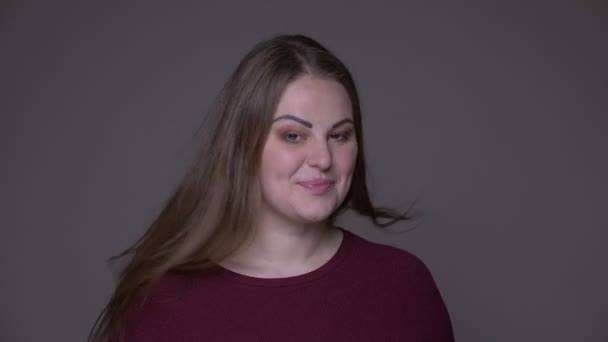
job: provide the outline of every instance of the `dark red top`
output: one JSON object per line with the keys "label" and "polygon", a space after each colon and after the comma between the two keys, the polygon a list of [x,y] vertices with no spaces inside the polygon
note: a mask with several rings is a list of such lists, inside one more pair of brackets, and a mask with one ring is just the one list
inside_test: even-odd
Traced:
{"label": "dark red top", "polygon": [[209,270],[184,274],[171,273],[154,286],[145,301],[132,305],[125,321],[125,341],[130,342],[272,341],[282,342],[289,341],[403,341],[452,342],[453,338],[451,323],[444,303],[428,269],[417,257],[398,248],[371,242],[344,229],[344,238],[336,254],[325,264],[312,272],[287,278],[257,278],[239,274],[218,266]]}

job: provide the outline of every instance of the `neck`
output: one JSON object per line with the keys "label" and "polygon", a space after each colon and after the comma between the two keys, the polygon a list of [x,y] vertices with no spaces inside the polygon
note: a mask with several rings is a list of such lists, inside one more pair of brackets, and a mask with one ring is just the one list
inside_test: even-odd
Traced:
{"label": "neck", "polygon": [[265,218],[258,221],[253,237],[235,253],[220,264],[237,272],[254,276],[271,277],[291,276],[315,269],[327,261],[333,254],[339,245],[340,233],[337,228],[331,226],[326,223],[304,224],[289,223],[282,220]]}

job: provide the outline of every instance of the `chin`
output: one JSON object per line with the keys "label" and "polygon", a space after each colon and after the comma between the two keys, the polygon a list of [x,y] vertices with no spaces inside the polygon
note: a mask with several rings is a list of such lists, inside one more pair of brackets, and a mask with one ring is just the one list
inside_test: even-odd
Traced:
{"label": "chin", "polygon": [[302,217],[301,221],[312,224],[321,223],[325,222],[329,217],[329,215],[322,215],[324,216],[320,216],[310,217],[312,216],[306,217]]}
{"label": "chin", "polygon": [[318,222],[326,221],[338,208],[342,201],[331,201],[331,203],[325,203],[325,205],[321,205],[314,207],[301,208],[300,215],[301,217],[306,218],[311,221]]}
{"label": "chin", "polygon": [[320,223],[325,221],[330,217],[334,210],[333,211],[333,207],[332,210],[321,210],[313,212],[311,211],[298,213],[298,217],[299,216],[301,221],[309,223]]}

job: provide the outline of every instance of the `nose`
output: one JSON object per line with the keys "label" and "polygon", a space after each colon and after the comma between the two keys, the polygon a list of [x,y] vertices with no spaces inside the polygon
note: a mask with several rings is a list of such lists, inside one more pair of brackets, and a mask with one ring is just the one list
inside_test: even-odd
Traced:
{"label": "nose", "polygon": [[310,143],[309,149],[308,160],[308,164],[313,167],[316,167],[322,170],[326,170],[330,168],[332,164],[332,152],[329,143],[325,140],[317,140]]}

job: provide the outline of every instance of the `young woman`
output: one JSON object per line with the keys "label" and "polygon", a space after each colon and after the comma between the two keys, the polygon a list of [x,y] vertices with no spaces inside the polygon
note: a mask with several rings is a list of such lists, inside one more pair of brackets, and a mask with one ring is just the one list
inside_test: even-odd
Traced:
{"label": "young woman", "polygon": [[333,54],[313,39],[299,35],[283,35],[257,44],[243,59],[223,89],[211,112],[211,135],[187,174],[165,207],[142,238],[120,256],[131,256],[113,295],[92,332],[89,341],[448,341],[453,341],[452,329],[446,308],[429,271],[419,259],[406,251],[372,242],[334,225],[336,215],[349,208],[368,217],[379,227],[408,218],[393,211],[373,208],[367,191],[361,115],[357,91],[349,71]]}

